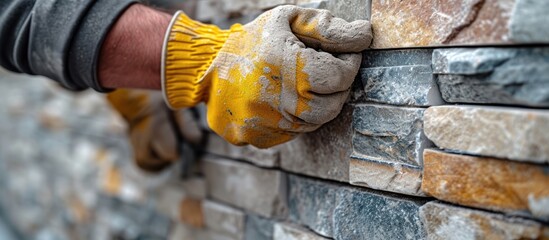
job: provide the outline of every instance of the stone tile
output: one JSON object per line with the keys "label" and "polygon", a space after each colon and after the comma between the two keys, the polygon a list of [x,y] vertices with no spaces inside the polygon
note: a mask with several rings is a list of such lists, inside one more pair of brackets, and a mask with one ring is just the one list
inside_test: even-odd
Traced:
{"label": "stone tile", "polygon": [[464,208],[441,203],[430,202],[420,208],[420,216],[426,230],[428,239],[438,240],[455,239],[506,239],[510,240],[517,239],[544,239],[549,238],[549,231],[541,224],[537,222],[523,219],[510,217],[498,214]]}
{"label": "stone tile", "polygon": [[467,103],[486,103],[520,105],[544,107],[549,107],[549,48],[480,48],[476,49],[464,48],[456,49],[438,49],[433,52],[433,64],[435,72],[439,74],[438,81],[443,98],[448,102]]}
{"label": "stone tile", "polygon": [[390,163],[395,163],[408,165],[417,167],[421,166],[422,150],[432,144],[425,138],[423,132],[423,117],[424,109],[418,108],[396,107],[383,105],[361,104],[355,106],[353,117],[353,125],[355,132],[353,136],[353,150],[352,157],[356,159],[364,159]]}
{"label": "stone tile", "polygon": [[266,217],[275,217],[285,215],[286,209],[285,203],[286,181],[286,175],[281,171],[260,168],[245,163],[218,158],[210,156],[206,156],[202,161],[203,167],[203,172],[206,178],[208,193],[209,196],[216,200],[251,211]]}
{"label": "stone tile", "polygon": [[367,50],[363,52],[363,57],[361,65],[361,68],[390,67],[399,66],[431,65],[432,61],[433,49],[402,49],[400,50]]}
{"label": "stone tile", "polygon": [[276,223],[274,226],[274,235],[273,240],[327,240],[327,238],[322,237],[316,234],[311,232],[308,230],[301,227],[286,223]]}
{"label": "stone tile", "polygon": [[204,215],[202,207],[202,200],[185,197],[180,203],[179,208],[179,214],[181,222],[193,227],[198,228],[203,228],[205,224],[204,223]]}
{"label": "stone tile", "polygon": [[364,89],[364,99],[371,102],[384,103],[395,105],[424,106],[440,105],[444,103],[441,96],[430,66],[428,65],[412,65],[408,66],[381,67],[369,68],[362,68],[359,73]]}
{"label": "stone tile", "polygon": [[395,196],[378,194],[370,192],[351,189],[347,191],[342,191],[338,193],[338,203],[334,211],[334,239],[421,239],[425,238],[425,233],[419,217],[419,207],[425,202],[421,200],[412,200],[400,195]]}
{"label": "stone tile", "polygon": [[337,202],[337,193],[343,189],[341,185],[327,184],[325,182],[312,180],[306,178],[289,175],[289,194],[288,198],[289,214],[290,221],[306,226],[310,229],[323,236],[330,237],[334,237],[334,225],[337,220],[333,218],[335,209]]}
{"label": "stone tile", "polygon": [[419,217],[419,207],[425,202],[421,200],[363,190],[291,175],[289,179],[289,195],[290,219],[294,222],[304,225],[322,236],[338,239],[422,239],[425,235]]}
{"label": "stone tile", "polygon": [[246,146],[236,146],[229,143],[220,137],[213,133],[210,133],[206,150],[210,153],[229,158],[243,160],[254,164],[258,166],[265,167],[274,167],[279,166],[279,159],[280,161],[279,151],[271,148],[267,149],[260,149],[250,145]]}
{"label": "stone tile", "polygon": [[319,8],[329,10],[333,15],[337,17],[342,18],[348,21],[361,20],[365,20],[370,19],[370,0],[330,0],[326,1],[322,1]]}
{"label": "stone tile", "polygon": [[439,49],[434,50],[432,60],[433,72],[436,74],[446,74],[469,75],[483,74],[492,72],[499,66],[517,55],[519,49],[511,48],[495,48],[490,47],[486,48],[461,48]]}
{"label": "stone tile", "polygon": [[232,238],[228,237],[206,229],[196,229],[184,224],[177,224],[172,230],[169,239],[172,240],[181,240],[192,239],[203,240],[201,239],[210,240],[232,240]]}
{"label": "stone tile", "polygon": [[274,226],[275,222],[272,220],[255,215],[249,213],[246,217],[245,236],[245,240],[273,240]]}
{"label": "stone tile", "polygon": [[365,159],[359,159],[359,160],[351,158],[349,171],[350,179],[350,183],[353,185],[364,186],[369,188],[393,192],[417,196],[426,196],[420,189],[422,176],[422,169],[418,167],[412,167],[407,165],[397,164],[393,164],[382,162],[373,161]]}
{"label": "stone tile", "polygon": [[345,182],[348,182],[349,177],[348,172],[349,166],[349,162],[348,158],[352,151],[351,144],[351,139],[352,129],[351,125],[352,117],[352,109],[350,105],[345,105],[342,111],[338,117],[312,133],[302,134],[298,136],[295,140],[277,147],[280,151],[281,166],[284,170],[311,176]]}
{"label": "stone tile", "polygon": [[546,18],[537,16],[545,16],[549,7],[549,2],[542,0],[517,0],[515,4],[514,10],[510,19],[509,27],[510,29],[511,41],[525,43],[546,43],[549,35],[549,26],[546,21]]}
{"label": "stone tile", "polygon": [[542,0],[462,0],[448,2],[443,0],[427,1],[394,1],[372,0],[372,24],[375,38],[371,47],[376,49],[387,48],[393,48],[446,45],[491,44],[504,44],[538,42],[546,42],[549,37],[549,31],[543,16],[547,9],[547,3]]}
{"label": "stone tile", "polygon": [[428,108],[425,113],[424,121],[426,136],[440,148],[466,153],[510,159],[520,161],[527,161],[541,163],[549,163],[549,135],[545,133],[549,132],[549,110],[532,110],[498,107],[460,106],[439,106]]}
{"label": "stone tile", "polygon": [[537,218],[547,220],[549,219],[549,166],[514,162],[505,160],[452,154],[433,150],[424,150],[424,172],[422,184],[422,190],[438,199],[462,205],[487,209],[506,212],[511,214],[530,215]]}
{"label": "stone tile", "polygon": [[207,200],[203,202],[203,209],[205,224],[207,228],[220,234],[235,240],[239,240],[243,239],[244,235],[245,214],[241,211],[225,205],[211,201]]}

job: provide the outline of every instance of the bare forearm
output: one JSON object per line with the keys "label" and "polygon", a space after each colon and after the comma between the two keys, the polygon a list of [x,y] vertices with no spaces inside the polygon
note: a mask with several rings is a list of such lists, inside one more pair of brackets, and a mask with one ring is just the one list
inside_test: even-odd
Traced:
{"label": "bare forearm", "polygon": [[160,89],[160,82],[161,56],[163,39],[171,18],[170,15],[153,9],[140,4],[134,4],[126,10],[109,32],[103,44],[99,61],[98,75],[101,86],[107,88],[133,88]]}

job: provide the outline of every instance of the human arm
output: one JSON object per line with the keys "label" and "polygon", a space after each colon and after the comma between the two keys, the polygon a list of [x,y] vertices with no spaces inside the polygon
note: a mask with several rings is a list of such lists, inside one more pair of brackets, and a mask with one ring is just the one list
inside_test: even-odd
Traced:
{"label": "human arm", "polygon": [[109,89],[100,85],[98,74],[98,64],[103,43],[112,26],[130,5],[131,6],[137,0],[80,0],[76,1],[54,0],[1,0],[0,5],[0,65],[10,71],[45,76],[58,82],[65,87],[72,90],[81,90],[91,87],[98,91],[105,91]]}

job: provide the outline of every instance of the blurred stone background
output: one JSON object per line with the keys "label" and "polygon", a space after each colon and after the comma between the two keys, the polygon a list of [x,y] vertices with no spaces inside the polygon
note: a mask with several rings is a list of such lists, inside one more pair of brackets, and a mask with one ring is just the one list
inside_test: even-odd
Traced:
{"label": "blurred stone background", "polygon": [[90,91],[75,93],[65,91],[46,79],[0,72],[0,235],[0,239],[235,239],[257,240],[270,239],[549,239],[549,28],[544,17],[549,5],[544,0],[414,1],[351,0],[312,1],[308,0],[211,0],[185,1],[160,0],[148,2],[162,8],[181,9],[200,20],[227,27],[236,22],[248,22],[263,11],[281,4],[293,4],[330,10],[334,15],[350,20],[371,19],[375,37],[371,50],[366,51],[349,100],[340,116],[314,133],[305,134],[286,144],[270,149],[231,146],[211,132],[196,173],[183,181],[178,163],[159,175],[146,175],[133,165],[124,122],[108,105],[101,95]]}

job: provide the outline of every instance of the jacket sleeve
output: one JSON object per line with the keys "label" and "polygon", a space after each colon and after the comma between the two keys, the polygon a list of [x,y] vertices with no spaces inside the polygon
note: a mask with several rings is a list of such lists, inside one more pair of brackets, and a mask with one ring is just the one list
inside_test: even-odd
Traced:
{"label": "jacket sleeve", "polygon": [[106,91],[98,84],[97,73],[97,64],[102,43],[110,28],[124,10],[137,0],[0,0],[0,66],[14,72],[45,76],[60,83],[65,87],[72,90],[81,90],[91,87],[98,91]]}

